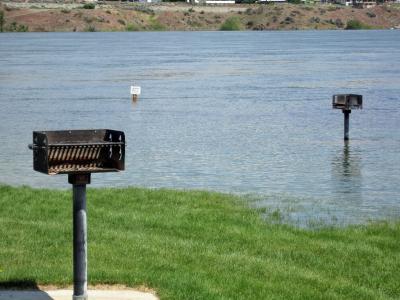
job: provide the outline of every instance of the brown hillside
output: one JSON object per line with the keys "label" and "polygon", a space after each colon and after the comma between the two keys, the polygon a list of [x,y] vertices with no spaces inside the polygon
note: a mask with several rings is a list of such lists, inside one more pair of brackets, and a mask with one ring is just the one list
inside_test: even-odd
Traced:
{"label": "brown hillside", "polygon": [[4,31],[137,31],[168,30],[218,30],[228,18],[235,17],[243,30],[276,30],[343,29],[349,20],[357,20],[369,27],[379,29],[400,28],[400,5],[394,5],[378,6],[366,9],[357,9],[349,7],[326,5],[309,6],[284,4],[276,5],[242,5],[220,6],[192,6],[185,4],[139,4],[135,3],[121,4],[114,2],[96,5],[95,9],[84,9],[81,4],[33,3],[2,2],[0,9],[4,11]]}

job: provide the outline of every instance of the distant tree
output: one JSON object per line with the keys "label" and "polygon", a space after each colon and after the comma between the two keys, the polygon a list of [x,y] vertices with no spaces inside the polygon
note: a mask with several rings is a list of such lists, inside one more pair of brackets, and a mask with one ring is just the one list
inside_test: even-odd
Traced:
{"label": "distant tree", "polygon": [[3,28],[5,20],[4,19],[4,11],[0,10],[0,32],[3,32]]}

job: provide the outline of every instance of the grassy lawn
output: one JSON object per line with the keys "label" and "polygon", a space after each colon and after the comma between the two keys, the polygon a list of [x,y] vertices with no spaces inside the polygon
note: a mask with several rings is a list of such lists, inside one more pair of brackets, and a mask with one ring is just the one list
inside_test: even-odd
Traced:
{"label": "grassy lawn", "polygon": [[[258,211],[247,208],[242,199],[229,195],[194,191],[153,190],[134,188],[120,189],[88,189],[89,257],[89,284],[124,284],[131,287],[145,286],[156,290],[160,299],[400,299],[400,222],[313,230],[298,229],[292,226],[263,221]],[[70,191],[62,191],[0,186],[0,286],[4,287],[12,281],[33,281],[40,284],[70,285],[72,280],[72,204]]]}

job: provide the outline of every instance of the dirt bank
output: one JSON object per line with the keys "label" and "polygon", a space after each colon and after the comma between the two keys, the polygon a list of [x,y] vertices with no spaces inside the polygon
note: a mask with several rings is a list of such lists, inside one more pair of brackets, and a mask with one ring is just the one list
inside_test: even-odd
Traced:
{"label": "dirt bank", "polygon": [[241,30],[297,30],[320,29],[344,29],[350,20],[359,20],[364,27],[385,29],[400,28],[400,5],[377,6],[372,8],[358,9],[348,7],[328,5],[317,5],[313,6],[282,4],[278,5],[242,5],[220,6],[192,6],[184,3],[180,4],[165,3],[161,4],[145,4],[131,3],[121,4],[113,2],[99,4],[93,9],[84,9],[82,4],[77,3],[7,2],[2,2],[0,10],[4,10],[4,31],[149,31],[166,30],[179,31],[202,30],[219,30],[224,22],[229,18],[233,18]]}

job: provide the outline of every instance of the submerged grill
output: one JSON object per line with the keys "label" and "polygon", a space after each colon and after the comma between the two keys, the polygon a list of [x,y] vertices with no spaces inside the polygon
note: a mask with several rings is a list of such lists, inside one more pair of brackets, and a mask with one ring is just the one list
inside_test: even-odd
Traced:
{"label": "submerged grill", "polygon": [[73,174],[99,172],[108,172],[124,170],[125,148],[125,136],[123,132],[114,130],[104,129],[96,130],[77,130],[55,131],[37,131],[33,132],[33,144],[29,146],[33,151],[34,170],[48,174]]}
{"label": "submerged grill", "polygon": [[352,94],[336,94],[338,95],[333,95],[332,100],[332,107],[335,109],[349,110],[354,109],[362,109],[362,105],[363,101],[362,95]]}

